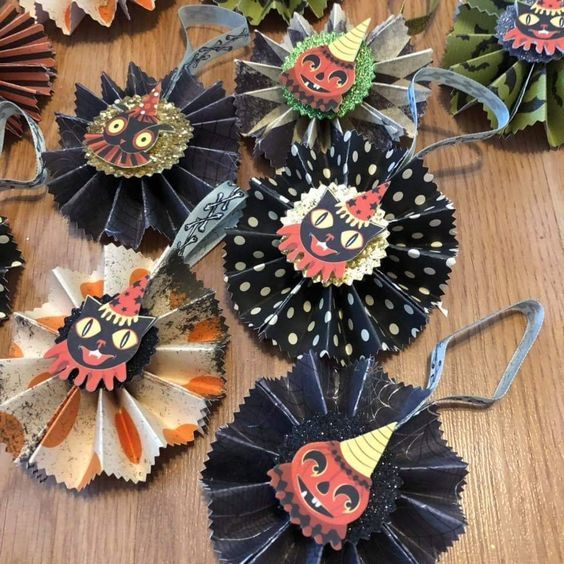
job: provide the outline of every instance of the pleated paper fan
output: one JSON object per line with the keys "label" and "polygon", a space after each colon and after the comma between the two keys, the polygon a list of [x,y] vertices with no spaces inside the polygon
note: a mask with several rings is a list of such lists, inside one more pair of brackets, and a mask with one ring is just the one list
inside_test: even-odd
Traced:
{"label": "pleated paper fan", "polygon": [[223,318],[213,292],[203,287],[176,253],[165,254],[156,262],[130,250],[108,245],[100,269],[89,275],[58,268],[53,271],[54,284],[47,303],[33,311],[15,314],[14,336],[9,358],[0,361],[0,438],[17,462],[54,478],[69,488],[82,489],[98,474],[103,473],[137,483],[146,480],[161,449],[171,445],[191,443],[204,430],[210,402],[223,396],[224,374],[224,349],[228,339]]}
{"label": "pleated paper fan", "polygon": [[[15,7],[7,5],[0,10],[0,98],[13,102],[36,121],[40,121],[39,104],[40,98],[51,96],[52,90],[51,80],[55,66],[54,53],[50,42],[45,33],[42,25],[36,23],[28,12],[20,13]],[[18,117],[12,117],[8,120],[7,129],[16,135],[21,136],[23,132],[23,125]]]}
{"label": "pleated paper fan", "polygon": [[10,300],[10,296],[8,290],[8,282],[6,276],[10,270],[23,266],[23,258],[17,246],[7,220],[5,217],[0,216],[0,322],[6,320],[11,311]]}
{"label": "pleated paper fan", "polygon": [[[111,26],[115,18],[118,6],[129,20],[128,0],[19,0],[20,4],[31,13],[39,21],[50,19],[68,36],[72,33],[85,16],[88,16],[101,25],[107,27]],[[150,11],[155,9],[156,0],[129,0],[129,2]]]}

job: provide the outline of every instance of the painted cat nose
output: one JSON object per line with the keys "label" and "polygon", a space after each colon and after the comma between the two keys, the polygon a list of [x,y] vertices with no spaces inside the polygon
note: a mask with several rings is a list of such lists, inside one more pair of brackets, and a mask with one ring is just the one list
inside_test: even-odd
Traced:
{"label": "painted cat nose", "polygon": [[317,80],[323,80],[324,78],[324,72],[321,72],[317,74],[316,77]]}
{"label": "painted cat nose", "polygon": [[107,342],[105,341],[106,340],[100,339],[96,342],[98,350],[99,349],[105,346],[106,346]]}
{"label": "painted cat nose", "polygon": [[325,242],[333,241],[335,239],[334,235],[330,234],[327,234],[325,240]]}
{"label": "painted cat nose", "polygon": [[330,485],[328,481],[326,481],[319,483],[317,486],[318,491],[322,494],[327,494],[327,493],[329,490]]}

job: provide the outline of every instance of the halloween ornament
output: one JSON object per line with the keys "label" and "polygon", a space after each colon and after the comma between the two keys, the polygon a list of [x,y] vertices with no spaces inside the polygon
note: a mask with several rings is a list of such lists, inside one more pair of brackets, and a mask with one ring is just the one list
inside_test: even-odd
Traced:
{"label": "halloween ornament", "polygon": [[32,468],[36,474],[53,476],[69,488],[82,489],[101,472],[138,483],[146,479],[161,449],[167,446],[191,443],[204,430],[210,405],[224,395],[224,353],[228,338],[225,324],[213,292],[203,287],[190,270],[190,266],[221,238],[219,231],[236,219],[243,194],[234,187],[225,185],[218,188],[196,209],[171,247],[156,262],[123,247],[106,245],[100,267],[90,275],[57,268],[53,272],[55,282],[49,295],[49,302],[32,311],[15,314],[13,338],[9,358],[0,360],[0,440],[18,463]]}
{"label": "halloween ornament", "polygon": [[[460,6],[453,30],[448,38],[443,65],[465,77],[471,78],[486,86],[500,97],[510,109],[511,120],[506,128],[501,132],[505,135],[514,134],[536,123],[544,123],[548,142],[551,147],[558,147],[564,143],[564,55],[564,2],[560,0],[541,0],[534,2],[515,2],[511,0],[496,2],[489,0],[468,0]],[[451,113],[460,113],[477,102],[470,97],[458,92],[452,94]]]}
{"label": "halloween ornament", "polygon": [[[8,5],[0,9],[0,100],[6,100],[14,103],[37,123],[40,119],[39,104],[40,99],[51,95],[52,91],[51,79],[54,74],[55,61],[52,46],[44,31],[43,26],[35,23],[32,16],[26,12],[22,13],[12,6]],[[24,133],[24,121],[21,116],[13,115],[8,119],[7,130],[19,137]]]}
{"label": "halloween ornament", "polygon": [[[505,396],[538,334],[544,319],[541,304],[531,300],[511,306],[457,332],[440,342],[432,353],[427,387],[419,388],[395,382],[371,357],[343,367],[307,351],[285,378],[259,380],[240,407],[232,423],[219,429],[202,473],[203,486],[208,497],[213,545],[221,561],[233,563],[246,561],[285,562],[334,562],[433,563],[464,533],[466,522],[460,498],[467,474],[467,464],[454,452],[442,435],[439,407],[454,404],[486,408]],[[431,396],[439,384],[448,347],[513,311],[528,318],[524,335],[492,397],[462,396],[435,399]]]}
{"label": "halloween ornament", "polygon": [[[335,5],[324,29],[319,33],[299,14],[294,14],[282,43],[278,43],[257,31],[255,35],[254,51],[250,61],[237,61],[236,107],[242,134],[256,139],[255,152],[263,155],[277,168],[283,165],[293,142],[299,141],[313,148],[317,144],[326,151],[332,126],[343,131],[353,129],[364,135],[370,143],[384,151],[403,136],[413,138],[414,128],[407,96],[409,82],[416,71],[432,62],[432,50],[413,51],[403,16],[392,16],[370,31],[369,20],[353,26],[339,5]],[[422,114],[429,89],[417,83],[414,92],[418,114]]]}
{"label": "halloween ornament", "polygon": [[18,249],[6,217],[0,216],[0,322],[5,321],[11,311],[10,304],[10,299],[7,287],[9,282],[6,277],[10,271],[23,265],[23,257]]}

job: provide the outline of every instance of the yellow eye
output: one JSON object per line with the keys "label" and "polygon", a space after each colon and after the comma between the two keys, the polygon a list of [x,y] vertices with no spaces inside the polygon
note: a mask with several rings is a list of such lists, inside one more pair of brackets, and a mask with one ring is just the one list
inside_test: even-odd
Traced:
{"label": "yellow eye", "polygon": [[347,249],[354,250],[362,248],[364,244],[364,240],[363,235],[359,232],[355,230],[348,230],[341,233],[341,244],[343,248]]}
{"label": "yellow eye", "polygon": [[334,222],[332,213],[326,210],[322,209],[315,209],[311,214],[311,220],[313,225],[317,228],[322,229],[326,229],[332,227]]}
{"label": "yellow eye", "polygon": [[79,320],[76,324],[75,329],[79,337],[84,338],[90,338],[96,335],[101,332],[101,326],[99,322],[96,318],[91,317],[87,317]]}
{"label": "yellow eye", "polygon": [[125,128],[127,124],[127,120],[123,117],[116,117],[110,122],[106,128],[107,132],[111,135],[116,135],[122,132]]}
{"label": "yellow eye", "polygon": [[145,130],[137,134],[134,140],[134,145],[140,149],[144,149],[151,145],[154,139],[154,135],[152,131]]}
{"label": "yellow eye", "polygon": [[528,26],[533,25],[534,25],[539,21],[539,17],[534,14],[528,13],[526,14],[521,14],[519,17],[519,21],[523,24]]}
{"label": "yellow eye", "polygon": [[564,29],[564,16],[560,15],[562,16],[557,16],[553,17],[550,21],[551,25],[555,27],[560,29]]}
{"label": "yellow eye", "polygon": [[119,350],[125,350],[130,349],[138,344],[139,340],[136,333],[130,329],[123,329],[119,330],[112,335],[112,340],[115,347]]}

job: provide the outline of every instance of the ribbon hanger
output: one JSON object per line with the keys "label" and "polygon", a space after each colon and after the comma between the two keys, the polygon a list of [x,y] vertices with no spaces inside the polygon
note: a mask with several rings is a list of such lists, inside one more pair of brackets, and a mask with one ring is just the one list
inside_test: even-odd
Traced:
{"label": "ribbon hanger", "polygon": [[[544,308],[537,300],[526,300],[512,305],[471,324],[455,332],[438,343],[435,347],[430,358],[430,369],[426,389],[429,393],[426,399],[398,423],[401,425],[421,411],[432,405],[441,405],[458,404],[481,408],[488,408],[506,395],[514,381],[522,364],[538,336],[544,320]],[[432,400],[428,399],[436,390],[440,382],[444,368],[446,353],[449,346],[456,342],[462,341],[472,335],[476,330],[484,328],[514,312],[520,313],[526,317],[527,323],[523,336],[503,373],[493,394],[489,397],[466,395],[454,395]]]}

